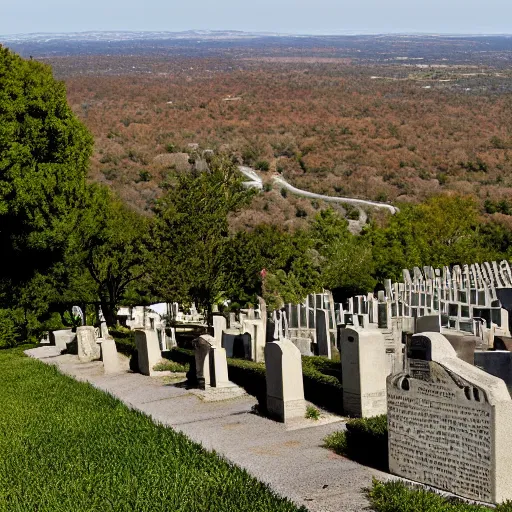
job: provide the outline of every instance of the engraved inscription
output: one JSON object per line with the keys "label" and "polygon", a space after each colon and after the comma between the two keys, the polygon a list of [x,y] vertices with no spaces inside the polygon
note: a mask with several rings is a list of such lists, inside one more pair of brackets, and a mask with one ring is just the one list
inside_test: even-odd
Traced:
{"label": "engraved inscription", "polygon": [[483,501],[492,501],[492,469],[491,406],[487,403],[464,400],[463,392],[457,386],[438,383],[411,380],[411,391],[404,391],[393,386],[388,389],[388,415],[390,468],[393,473],[464,496]]}

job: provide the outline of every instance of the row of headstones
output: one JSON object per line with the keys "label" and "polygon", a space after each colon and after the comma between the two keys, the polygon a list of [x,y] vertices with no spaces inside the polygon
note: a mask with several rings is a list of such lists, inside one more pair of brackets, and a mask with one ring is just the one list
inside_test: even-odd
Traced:
{"label": "row of headstones", "polygon": [[512,271],[509,263],[506,259],[498,263],[495,261],[479,264],[463,265],[462,268],[458,265],[454,265],[451,269],[445,266],[440,269],[435,269],[432,267],[423,267],[423,271],[414,266],[412,273],[407,269],[403,269],[404,284],[411,286],[417,291],[424,291],[436,288],[451,291],[476,289],[477,290],[483,290],[487,289],[492,290],[498,288],[508,288],[512,287]]}
{"label": "row of headstones", "polygon": [[[264,357],[266,368],[267,410],[270,416],[282,422],[287,422],[295,418],[304,418],[306,407],[303,386],[301,354],[295,345],[290,340],[282,339],[266,343],[264,347]],[[214,337],[209,335],[202,335],[194,341],[196,374],[197,384],[200,389],[229,387],[234,385],[229,381],[226,350],[218,344],[218,340]],[[135,339],[138,356],[139,371],[146,375],[154,375],[153,368],[161,358],[161,352],[154,331],[142,330],[135,330]]]}
{"label": "row of headstones", "polygon": [[76,328],[76,333],[70,329],[53,331],[50,332],[48,338],[41,340],[43,344],[48,344],[56,346],[60,351],[72,349],[76,343],[76,352],[80,362],[89,362],[101,359],[103,361],[105,373],[117,373],[119,370],[119,364],[116,346],[114,340],[109,334],[105,323],[102,323],[100,328],[96,328],[92,326],[80,326]]}

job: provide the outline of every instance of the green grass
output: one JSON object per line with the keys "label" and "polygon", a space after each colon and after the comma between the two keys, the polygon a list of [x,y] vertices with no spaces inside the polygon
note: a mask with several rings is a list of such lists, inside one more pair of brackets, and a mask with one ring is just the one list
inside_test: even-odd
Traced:
{"label": "green grass", "polygon": [[180,433],[153,423],[147,416],[129,409],[119,401],[87,384],[78,382],[59,373],[56,368],[28,358],[18,349],[0,350],[0,511],[11,512],[138,511],[208,512],[219,511],[298,511],[297,507],[272,493],[266,486],[215,454],[206,451]]}
{"label": "green grass", "polygon": [[189,371],[190,365],[186,363],[182,364],[172,361],[164,361],[157,364],[153,367],[153,370],[158,371],[166,371],[183,373]]}
{"label": "green grass", "polygon": [[[454,498],[445,498],[435,493],[423,490],[409,488],[401,482],[397,481],[381,482],[374,479],[372,487],[367,493],[373,509],[377,512],[489,512],[493,509],[484,506],[469,504],[458,499]],[[496,512],[512,512],[512,502],[508,502],[497,506],[494,510]]]}

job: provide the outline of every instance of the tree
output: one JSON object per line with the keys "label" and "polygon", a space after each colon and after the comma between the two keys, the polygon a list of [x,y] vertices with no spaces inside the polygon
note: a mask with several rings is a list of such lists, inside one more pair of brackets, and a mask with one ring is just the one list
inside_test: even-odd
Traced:
{"label": "tree", "polygon": [[390,219],[387,226],[379,227],[374,224],[365,232],[365,238],[372,244],[375,267],[375,276],[379,281],[385,278],[400,279],[404,268],[420,267],[430,265],[437,268],[445,265],[464,264],[481,261],[492,258],[493,251],[484,245],[480,233],[482,225],[477,205],[474,199],[468,197],[443,195],[431,198],[424,203],[417,205],[406,205]]}
{"label": "tree", "polygon": [[68,263],[75,268],[70,293],[78,302],[82,301],[99,300],[108,325],[114,325],[116,312],[120,303],[130,286],[146,274],[148,236],[150,221],[126,206],[105,187],[97,185],[89,185],[85,197],[85,206],[70,245],[68,255]]}
{"label": "tree", "polygon": [[46,271],[57,261],[61,261],[68,237],[73,228],[85,188],[85,178],[92,147],[92,137],[67,105],[65,88],[62,82],[55,81],[50,67],[32,60],[26,61],[5,48],[0,47],[0,242],[3,264],[0,270],[0,280],[5,286],[29,281],[37,270]]}
{"label": "tree", "polygon": [[41,326],[40,321],[48,312],[49,304],[57,298],[65,269],[62,264],[69,237],[76,224],[85,188],[85,178],[92,147],[92,138],[67,105],[64,84],[54,80],[50,67],[32,60],[26,61],[0,45],[0,245],[2,249],[2,265],[0,269],[0,306],[11,311],[7,316],[17,323],[13,331],[24,339],[31,337]]}
{"label": "tree", "polygon": [[155,207],[156,215],[152,249],[153,253],[152,279],[155,284],[155,293],[170,301],[188,302],[195,301],[199,307],[204,308],[209,319],[214,298],[224,289],[225,279],[225,247],[231,241],[228,226],[228,215],[236,211],[250,200],[254,192],[244,187],[242,178],[236,166],[229,160],[224,157],[216,157],[211,160],[209,170],[199,173],[178,175],[175,182]]}

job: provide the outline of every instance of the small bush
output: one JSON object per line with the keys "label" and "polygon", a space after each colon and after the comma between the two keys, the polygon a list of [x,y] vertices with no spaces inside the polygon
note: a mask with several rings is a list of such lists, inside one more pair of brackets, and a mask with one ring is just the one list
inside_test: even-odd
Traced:
{"label": "small bush", "polygon": [[325,446],[337,453],[345,456],[363,464],[377,468],[386,471],[388,470],[388,442],[387,419],[387,415],[382,415],[370,418],[364,418],[352,419],[347,422],[345,431],[336,432],[326,437],[324,441]]}
{"label": "small bush", "polygon": [[282,197],[285,198],[287,197],[288,193],[287,189],[282,187],[280,192]]}
{"label": "small bush", "polygon": [[305,418],[308,419],[318,420],[320,417],[320,413],[319,411],[316,407],[309,405],[306,408]]}
{"label": "small bush", "polygon": [[270,169],[270,165],[268,161],[262,160],[256,162],[255,167],[258,170],[263,171],[267,171]]}
{"label": "small bush", "polygon": [[139,177],[137,181],[138,182],[147,182],[151,180],[152,176],[150,172],[146,170],[141,170],[139,173]]}
{"label": "small bush", "polygon": [[8,309],[0,309],[0,348],[6,348],[13,347],[17,344],[20,333],[19,328],[14,315],[12,311]]}

